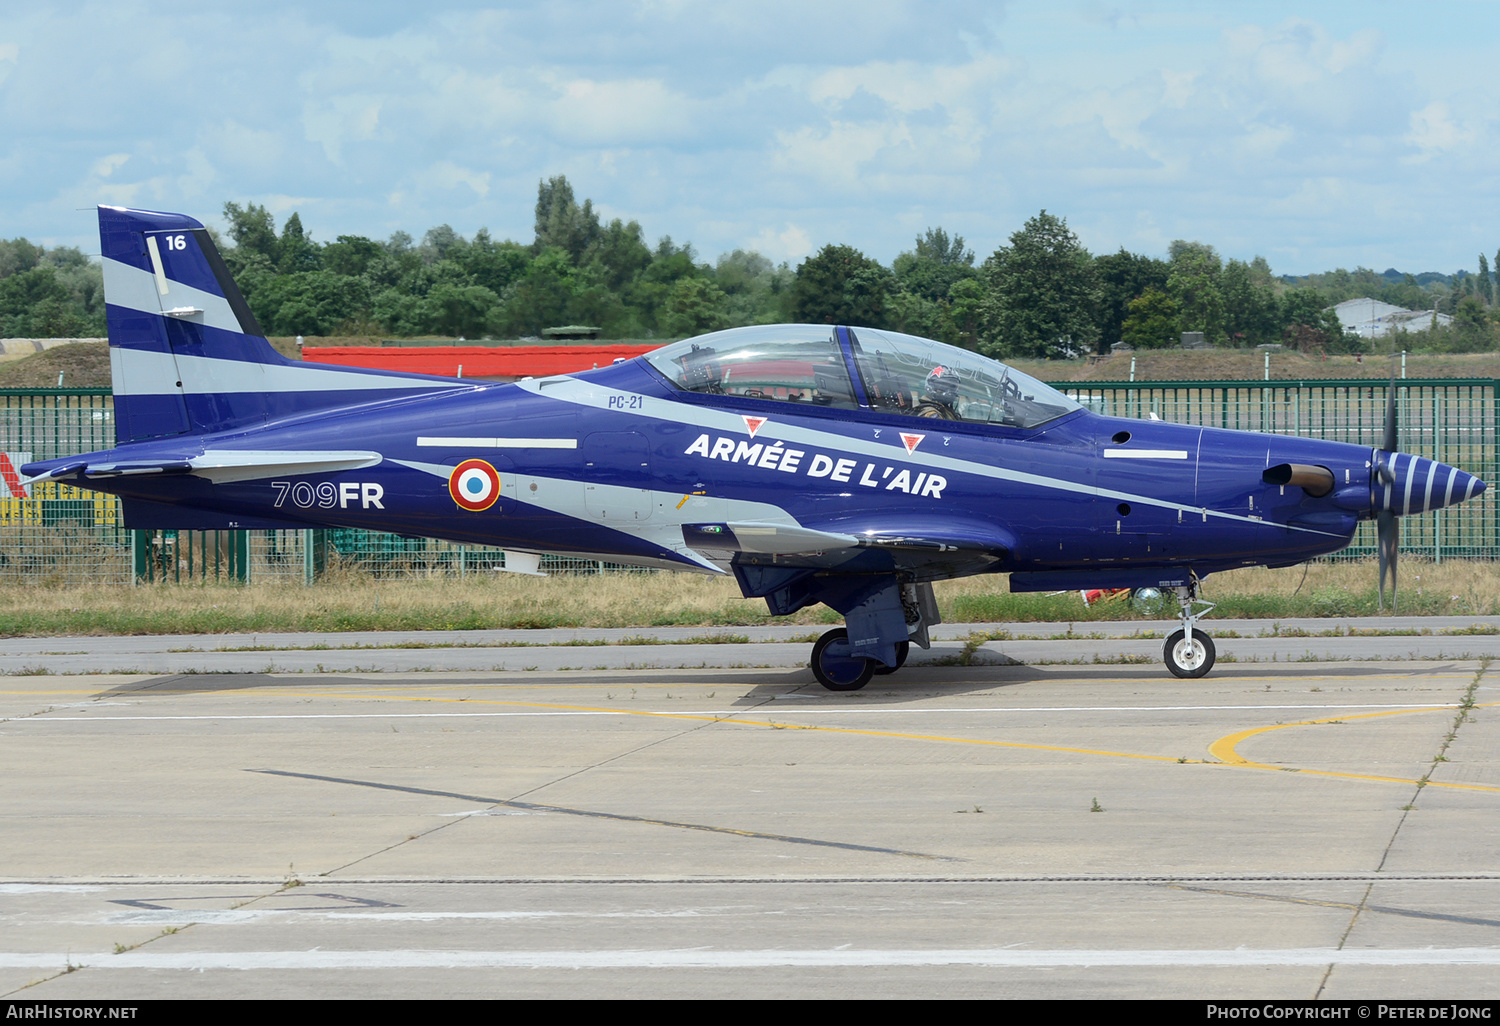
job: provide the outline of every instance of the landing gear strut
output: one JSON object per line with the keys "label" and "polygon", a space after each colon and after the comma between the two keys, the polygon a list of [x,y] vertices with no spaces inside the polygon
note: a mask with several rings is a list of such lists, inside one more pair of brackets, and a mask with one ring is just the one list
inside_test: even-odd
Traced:
{"label": "landing gear strut", "polygon": [[[1198,678],[1207,674],[1214,664],[1216,652],[1213,642],[1208,634],[1195,628],[1197,620],[1213,609],[1215,604],[1197,598],[1197,580],[1190,585],[1173,589],[1179,602],[1182,627],[1167,638],[1164,648],[1164,661],[1170,672],[1180,678]],[[1203,607],[1195,612],[1194,605]]]}

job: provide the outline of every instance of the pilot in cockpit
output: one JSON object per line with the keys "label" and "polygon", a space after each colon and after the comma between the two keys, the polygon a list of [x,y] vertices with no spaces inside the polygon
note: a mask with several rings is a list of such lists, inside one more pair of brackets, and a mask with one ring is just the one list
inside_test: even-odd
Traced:
{"label": "pilot in cockpit", "polygon": [[956,410],[958,391],[956,374],[950,369],[942,365],[937,365],[926,377],[923,388],[923,392],[913,412],[920,417],[937,418],[956,421],[961,419]]}

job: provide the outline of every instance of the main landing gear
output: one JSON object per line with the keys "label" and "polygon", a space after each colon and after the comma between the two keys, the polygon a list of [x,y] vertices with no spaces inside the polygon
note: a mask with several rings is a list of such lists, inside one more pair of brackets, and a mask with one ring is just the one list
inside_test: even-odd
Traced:
{"label": "main landing gear", "polygon": [[[1214,664],[1216,654],[1213,642],[1209,635],[1196,627],[1197,620],[1213,609],[1215,604],[1197,598],[1197,583],[1195,579],[1190,586],[1173,588],[1179,602],[1182,627],[1167,638],[1164,648],[1164,661],[1170,672],[1180,678],[1198,678],[1207,674]],[[1203,607],[1195,612],[1194,606]]]}
{"label": "main landing gear", "polygon": [[810,664],[817,681],[831,691],[854,691],[863,688],[874,675],[892,674],[906,662],[910,649],[909,640],[896,643],[896,666],[886,666],[875,659],[853,656],[845,628],[837,628],[824,633],[814,645]]}

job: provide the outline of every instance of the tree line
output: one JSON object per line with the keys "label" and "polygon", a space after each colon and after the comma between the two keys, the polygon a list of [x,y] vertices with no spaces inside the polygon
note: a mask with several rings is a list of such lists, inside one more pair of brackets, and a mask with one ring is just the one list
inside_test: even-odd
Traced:
{"label": "tree line", "polygon": [[[419,242],[400,230],[385,240],[347,234],[325,243],[311,239],[295,211],[281,224],[260,204],[225,203],[226,238],[215,238],[261,326],[269,335],[506,338],[538,337],[545,328],[573,324],[597,326],[603,338],[673,339],[733,326],[788,321],[864,325],[931,337],[997,357],[1066,358],[1102,351],[1119,341],[1140,349],[1177,346],[1184,332],[1200,332],[1211,346],[1249,346],[1274,342],[1333,352],[1356,351],[1365,343],[1343,332],[1329,305],[1361,294],[1415,309],[1444,309],[1456,317],[1453,328],[1411,337],[1408,348],[1488,349],[1496,347],[1500,297],[1484,255],[1477,274],[1407,276],[1343,269],[1298,279],[1275,276],[1264,258],[1224,261],[1210,244],[1175,240],[1164,258],[1128,252],[1093,256],[1062,219],[1042,210],[980,263],[962,236],[931,227],[887,267],[848,245],[829,244],[794,267],[739,248],[710,263],[666,235],[651,245],[638,221],[602,220],[588,198],[579,203],[565,176],[539,182],[532,241],[496,240],[483,228],[467,239],[446,224],[428,230]],[[19,239],[0,242],[0,336],[57,337],[103,334],[102,283],[98,266],[74,247],[49,249]]]}

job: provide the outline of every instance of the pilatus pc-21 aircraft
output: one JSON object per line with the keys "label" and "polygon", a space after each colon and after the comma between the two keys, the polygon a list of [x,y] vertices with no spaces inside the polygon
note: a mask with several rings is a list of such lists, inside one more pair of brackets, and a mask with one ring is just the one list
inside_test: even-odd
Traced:
{"label": "pilatus pc-21 aircraft", "polygon": [[1248,565],[1285,566],[1342,549],[1362,519],[1379,519],[1382,595],[1388,570],[1394,587],[1398,518],[1475,497],[1486,484],[1461,470],[1397,451],[1393,399],[1382,448],[1101,416],[1006,365],[928,340],[859,326],[761,325],[707,334],[595,371],[496,384],[287,361],[270,348],[203,225],[187,216],[101,206],[99,212],[118,443],[115,449],[26,465],[22,472],[121,496],[127,527],[201,529],[362,528],[504,547],[509,567],[535,572],[541,553],[569,553],[629,564],[734,576],[745,597],[762,597],[777,616],[822,601],[846,618],[812,647],[811,668],[825,688],[852,691],[897,668],[940,620],[931,582],[975,574],[1008,573],[1012,591],[1153,587],[1176,592],[1182,626],[1165,641],[1165,664],[1177,676],[1200,677],[1214,664],[1214,643],[1196,624],[1208,604],[1198,598],[1199,582],[1211,573]]}

